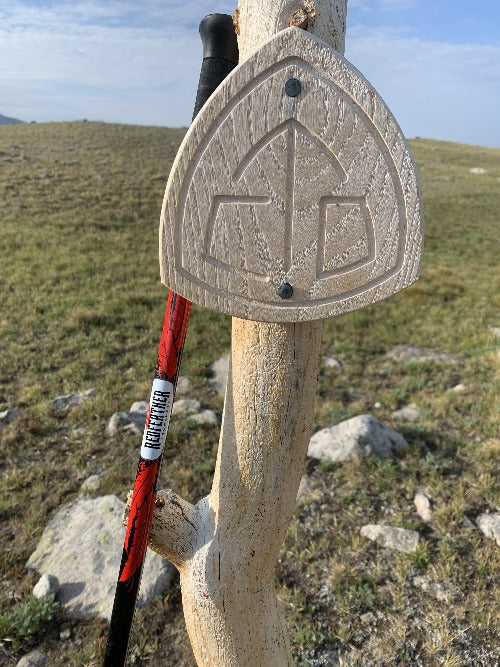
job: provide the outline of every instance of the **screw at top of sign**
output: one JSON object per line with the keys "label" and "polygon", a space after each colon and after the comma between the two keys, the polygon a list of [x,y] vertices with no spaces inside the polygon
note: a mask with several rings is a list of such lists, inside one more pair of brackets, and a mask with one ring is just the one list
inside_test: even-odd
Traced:
{"label": "screw at top of sign", "polygon": [[297,78],[291,78],[286,81],[285,86],[285,90],[286,94],[290,97],[294,97],[298,96],[301,92],[302,88],[301,83]]}

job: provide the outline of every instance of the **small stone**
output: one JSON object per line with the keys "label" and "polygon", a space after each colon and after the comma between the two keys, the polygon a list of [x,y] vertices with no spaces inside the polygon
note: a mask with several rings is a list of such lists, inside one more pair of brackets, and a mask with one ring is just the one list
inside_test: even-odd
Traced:
{"label": "small stone", "polygon": [[95,493],[99,490],[101,483],[102,475],[96,474],[87,478],[82,484],[80,488],[80,493],[87,493],[91,494]]}
{"label": "small stone", "polygon": [[382,408],[382,404],[381,403],[377,401],[378,402],[375,402],[373,407],[375,408],[373,409],[380,409]]}
{"label": "small stone", "polygon": [[185,376],[179,376],[178,379],[176,389],[176,395],[181,396],[186,394],[190,391],[191,387],[191,381],[189,377]]}
{"label": "small stone", "polygon": [[209,368],[211,375],[210,379],[208,381],[209,385],[214,389],[219,396],[224,397],[226,389],[229,365],[230,355],[227,354],[211,364]]}
{"label": "small stone", "polygon": [[35,650],[23,656],[17,663],[15,667],[46,667],[48,664],[48,659],[46,655],[39,650]]}
{"label": "small stone", "polygon": [[70,639],[71,639],[71,630],[70,628],[66,628],[61,631],[59,636],[61,641],[66,641]]}
{"label": "small stone", "polygon": [[209,409],[206,409],[196,414],[189,415],[189,420],[199,425],[218,425],[218,420],[217,416],[215,412]]}
{"label": "small stone", "polygon": [[142,412],[116,412],[110,419],[106,427],[105,433],[107,437],[110,437],[121,431],[126,431],[138,436],[142,436],[144,430],[146,418],[146,413]]}
{"label": "small stone", "polygon": [[83,392],[76,392],[54,398],[51,403],[51,409],[53,414],[57,416],[64,416],[72,409],[81,405],[87,400],[96,396],[96,389],[91,389]]}
{"label": "small stone", "polygon": [[458,363],[462,361],[462,358],[449,354],[441,353],[428,348],[423,348],[406,344],[398,345],[391,349],[387,354],[388,357],[396,361],[409,362],[433,362],[438,363],[449,362]]}
{"label": "small stone", "polygon": [[175,401],[172,408],[172,416],[177,415],[184,416],[192,415],[196,413],[200,410],[200,402],[196,400],[192,399],[180,399]]}
{"label": "small stone", "polygon": [[340,362],[334,358],[326,356],[325,355],[322,359],[324,366],[328,367],[329,368],[341,368],[341,365],[342,366]]}
{"label": "small stone", "polygon": [[452,596],[451,590],[447,589],[444,584],[426,577],[421,576],[413,577],[413,584],[439,601],[447,602],[451,600]]}
{"label": "small stone", "polygon": [[14,408],[8,408],[0,413],[0,428],[12,422],[21,416],[21,412]]}
{"label": "small stone", "polygon": [[375,417],[371,415],[362,415],[342,422],[336,425],[320,430],[311,437],[308,450],[308,456],[315,459],[324,460],[335,463],[347,460],[357,456],[362,457],[373,455],[382,458],[392,458],[395,451],[408,449],[409,445],[402,435],[387,427]]}
{"label": "small stone", "polygon": [[361,527],[360,534],[383,547],[397,550],[406,553],[413,553],[417,547],[419,540],[419,534],[415,531],[400,528],[381,524],[369,524]]}
{"label": "small stone", "polygon": [[53,575],[49,574],[44,574],[39,580],[33,589],[33,595],[38,599],[47,597],[51,595],[56,596],[59,590],[59,581],[57,577]]}
{"label": "small stone", "polygon": [[424,521],[429,522],[432,517],[431,504],[431,500],[430,496],[425,488],[421,487],[417,489],[414,499],[414,504],[416,508],[418,514]]}
{"label": "small stone", "polygon": [[132,413],[147,414],[148,406],[148,402],[146,401],[135,401],[131,406],[129,412]]}
{"label": "small stone", "polygon": [[500,513],[484,513],[477,517],[476,522],[480,529],[487,538],[495,540],[498,546],[500,546]]}
{"label": "small stone", "polygon": [[480,167],[475,167],[470,169],[469,168],[469,173],[477,175],[483,175],[489,173],[488,170],[485,169]]}
{"label": "small stone", "polygon": [[411,422],[415,422],[419,419],[421,412],[419,408],[415,404],[411,404],[400,408],[402,409],[397,410],[392,413],[392,418],[396,420],[406,421]]}
{"label": "small stone", "polygon": [[452,391],[457,394],[465,394],[467,391],[467,389],[465,385],[463,384],[458,384],[452,388]]}

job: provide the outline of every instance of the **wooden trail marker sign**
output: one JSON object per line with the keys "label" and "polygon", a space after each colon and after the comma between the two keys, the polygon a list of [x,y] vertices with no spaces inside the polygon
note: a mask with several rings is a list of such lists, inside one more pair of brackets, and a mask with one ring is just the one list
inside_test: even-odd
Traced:
{"label": "wooden trail marker sign", "polygon": [[274,322],[322,319],[367,306],[407,287],[418,278],[422,245],[422,210],[416,168],[403,135],[384,102],[362,75],[328,44],[299,28],[291,27],[275,35],[227,78],[199,115],[186,136],[173,167],[167,187],[161,223],[161,269],[163,282],[192,301],[239,317]]}
{"label": "wooden trail marker sign", "polygon": [[[232,315],[232,351],[217,461],[211,493],[194,506],[170,490],[158,494],[151,535],[151,547],[174,563],[180,572],[185,621],[197,663],[209,667],[293,667],[286,623],[274,589],[274,570],[294,509],[312,428],[323,318],[371,304],[406,287],[417,278],[422,248],[422,209],[415,165],[396,122],[376,92],[343,57],[347,0],[239,0],[239,66],[217,90],[187,133],[169,178],[162,213],[160,239],[162,281],[188,299]],[[296,19],[307,31],[287,27]]]}

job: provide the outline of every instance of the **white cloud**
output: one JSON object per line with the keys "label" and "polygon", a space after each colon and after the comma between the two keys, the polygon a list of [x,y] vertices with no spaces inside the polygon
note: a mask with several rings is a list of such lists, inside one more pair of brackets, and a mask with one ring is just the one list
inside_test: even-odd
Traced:
{"label": "white cloud", "polygon": [[500,76],[500,46],[428,42],[415,38],[403,38],[389,30],[369,29],[365,26],[351,29],[346,55],[374,86],[386,101],[408,136],[418,135],[466,142],[500,146],[500,130],[497,123],[495,109],[499,107]]}
{"label": "white cloud", "polygon": [[[65,120],[84,118],[143,124],[186,125],[190,121],[200,65],[201,47],[197,29],[200,19],[211,11],[231,13],[238,0],[200,0],[196,3],[183,0],[146,0],[140,4],[131,0],[79,0],[75,2],[47,1],[44,6],[9,0],[0,0],[0,113],[28,120]],[[500,146],[500,130],[496,120],[500,87],[500,46],[432,42],[409,37],[407,33],[374,27],[364,20],[365,25],[349,26],[346,55],[383,95],[408,137],[418,135],[475,143]],[[349,5],[372,11],[418,4],[421,0],[349,0]]]}

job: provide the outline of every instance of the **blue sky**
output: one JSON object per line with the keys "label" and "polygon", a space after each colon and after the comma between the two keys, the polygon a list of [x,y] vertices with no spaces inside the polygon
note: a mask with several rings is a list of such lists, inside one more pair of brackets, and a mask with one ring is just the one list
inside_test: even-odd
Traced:
{"label": "blue sky", "polygon": [[[52,121],[86,119],[137,124],[183,126],[190,122],[200,63],[201,49],[197,30],[200,19],[209,12],[233,12],[238,0],[199,0],[192,2],[176,0],[40,0],[0,0],[0,113],[25,120]],[[459,0],[349,0],[346,56],[371,82],[386,101],[408,137],[420,136],[500,147],[500,124],[497,117],[500,104],[500,0],[477,0],[473,3]]]}

